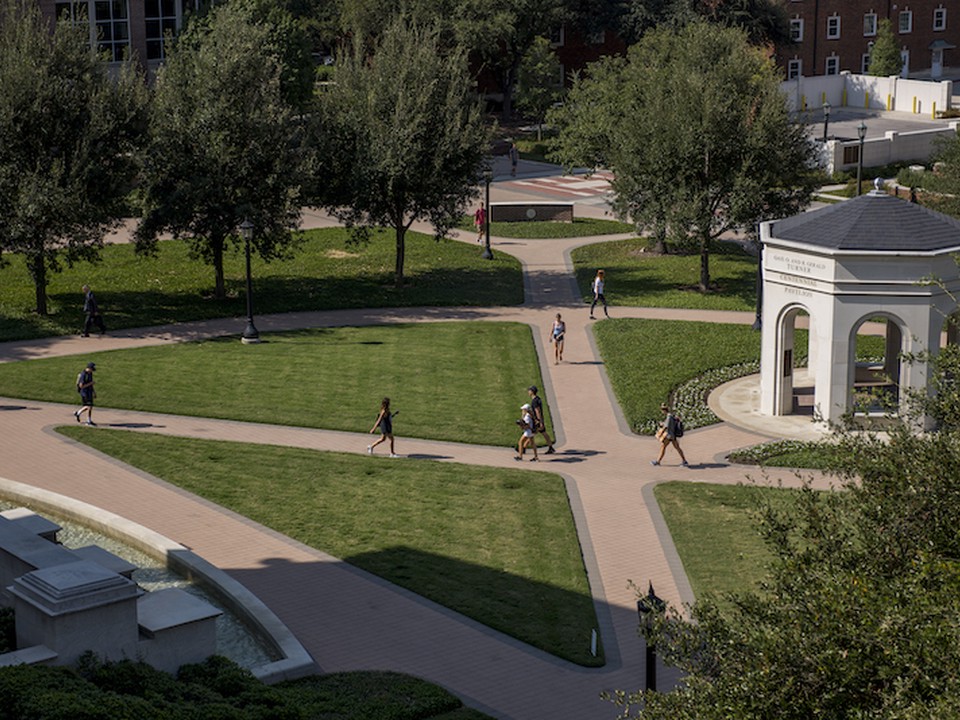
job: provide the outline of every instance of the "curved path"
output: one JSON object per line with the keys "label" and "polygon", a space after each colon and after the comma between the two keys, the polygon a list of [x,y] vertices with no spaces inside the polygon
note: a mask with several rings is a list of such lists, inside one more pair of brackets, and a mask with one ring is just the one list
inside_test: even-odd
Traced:
{"label": "curved path", "polygon": [[[566,480],[587,565],[608,665],[587,670],[557,659],[140,472],[51,432],[53,427],[71,420],[68,406],[0,398],[1,476],[77,498],[117,513],[184,544],[246,585],[284,621],[324,670],[389,669],[410,673],[440,684],[494,717],[521,720],[614,718],[617,708],[599,697],[603,690],[639,688],[643,675],[643,643],[637,636],[636,598],[627,581],[652,582],[661,597],[679,606],[693,597],[652,495],[653,483],[670,479],[732,483],[744,480],[744,469],[723,462],[724,452],[766,439],[727,423],[686,433],[684,444],[691,468],[680,468],[671,450],[661,468],[648,465],[656,450],[654,439],[630,434],[608,384],[573,277],[570,253],[574,246],[611,239],[607,237],[564,240],[499,240],[495,245],[523,261],[527,303],[523,306],[502,308],[436,308],[315,312],[256,317],[261,331],[323,326],[476,319],[526,322],[533,326],[545,385],[543,393],[557,421],[558,453],[523,468],[559,472]],[[95,416],[100,425],[172,434],[362,453],[369,435],[135,412],[98,408]],[[105,338],[61,338],[0,344],[0,362],[181,341],[241,331],[244,320],[229,319],[113,333]],[[505,449],[401,438],[397,449],[409,457],[521,468]],[[616,307],[614,316],[674,318],[750,324],[753,314]],[[568,329],[564,364],[554,365],[548,332],[555,312],[563,313]],[[795,475],[785,472],[770,478],[796,485]],[[661,671],[661,684],[671,683],[670,671]]]}

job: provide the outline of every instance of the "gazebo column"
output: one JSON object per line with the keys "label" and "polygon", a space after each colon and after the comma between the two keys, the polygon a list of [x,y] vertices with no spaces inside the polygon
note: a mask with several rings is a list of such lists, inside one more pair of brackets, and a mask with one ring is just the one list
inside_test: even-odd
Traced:
{"label": "gazebo column", "polygon": [[900,355],[902,348],[902,333],[899,327],[895,322],[889,320],[886,322],[885,341],[885,351],[884,358],[883,373],[886,377],[891,379],[894,383],[899,385],[901,380],[900,374],[901,360]]}
{"label": "gazebo column", "polygon": [[[818,341],[824,350],[818,353],[815,375],[817,379],[814,398],[816,409],[822,419],[837,423],[849,406],[849,401],[853,383],[853,368],[850,364],[849,355],[849,343],[850,327],[838,319],[838,309],[835,305],[833,312],[819,313],[817,325]],[[831,348],[828,353],[825,348]]]}

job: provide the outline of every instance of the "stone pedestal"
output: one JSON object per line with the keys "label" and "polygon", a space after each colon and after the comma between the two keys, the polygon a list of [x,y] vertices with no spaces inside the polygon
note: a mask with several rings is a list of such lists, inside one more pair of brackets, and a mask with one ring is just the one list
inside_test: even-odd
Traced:
{"label": "stone pedestal", "polygon": [[49,519],[43,517],[28,509],[23,507],[0,511],[0,516],[11,521],[17,526],[53,543],[57,543],[57,533],[63,528]]}
{"label": "stone pedestal", "polygon": [[170,588],[149,593],[140,598],[137,604],[138,618],[141,634],[145,639],[140,642],[139,651],[143,660],[156,668],[175,674],[182,664],[201,662],[216,652],[216,620],[223,612],[182,589]]}
{"label": "stone pedestal", "polygon": [[42,645],[57,653],[56,664],[74,664],[85,651],[90,651],[107,660],[136,659],[138,649],[137,598],[143,593],[134,582],[90,561],[79,560],[72,563],[36,570],[16,579],[9,589],[14,598],[17,644],[21,648]]}

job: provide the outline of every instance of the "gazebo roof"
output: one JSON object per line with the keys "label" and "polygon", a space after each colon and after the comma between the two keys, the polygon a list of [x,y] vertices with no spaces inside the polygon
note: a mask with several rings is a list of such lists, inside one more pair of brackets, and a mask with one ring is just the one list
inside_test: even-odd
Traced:
{"label": "gazebo roof", "polygon": [[960,220],[875,190],[861,196],[831,206],[772,222],[770,229],[770,239],[786,240],[832,250],[880,252],[931,252],[960,248]]}

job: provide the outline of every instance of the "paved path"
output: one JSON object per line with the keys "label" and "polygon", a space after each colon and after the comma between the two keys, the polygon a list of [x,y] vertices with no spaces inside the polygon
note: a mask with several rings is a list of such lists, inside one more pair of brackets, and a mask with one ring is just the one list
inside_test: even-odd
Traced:
{"label": "paved path", "polygon": [[[83,500],[144,525],[187,546],[246,585],[287,624],[324,670],[390,669],[418,675],[453,690],[468,703],[497,717],[520,720],[614,718],[617,710],[598,696],[604,690],[638,688],[643,678],[643,646],[637,635],[635,596],[627,581],[653,582],[658,594],[676,605],[693,598],[650,491],[655,482],[674,479],[730,483],[743,481],[744,469],[728,465],[721,457],[730,449],[760,442],[765,437],[725,424],[689,432],[683,442],[692,468],[680,468],[669,453],[664,467],[650,467],[656,441],[630,434],[610,389],[590,331],[587,308],[579,300],[568,255],[573,247],[610,238],[582,238],[569,240],[497,241],[495,246],[508,251],[523,261],[527,302],[523,307],[356,310],[257,316],[260,331],[322,326],[387,323],[401,321],[506,320],[530,323],[534,330],[545,385],[543,392],[558,423],[558,453],[521,467],[559,472],[567,483],[588,570],[608,664],[602,669],[585,669],[559,660],[106,457],[51,432],[51,428],[71,419],[68,406],[0,398],[0,437],[4,438],[0,475]],[[113,410],[99,407],[95,417],[102,425],[170,434],[355,452],[364,451],[369,435]],[[243,319],[229,319],[113,333],[105,338],[67,338],[0,344],[0,362],[181,341],[243,330]],[[521,468],[504,449],[400,438],[397,450],[414,459],[382,462],[449,461]],[[751,323],[752,313],[613,308],[614,316],[657,317]],[[547,339],[554,313],[562,312],[568,328],[564,364],[554,365]],[[796,485],[794,474],[783,472],[770,478]],[[671,682],[669,671],[663,671],[661,683]]]}

